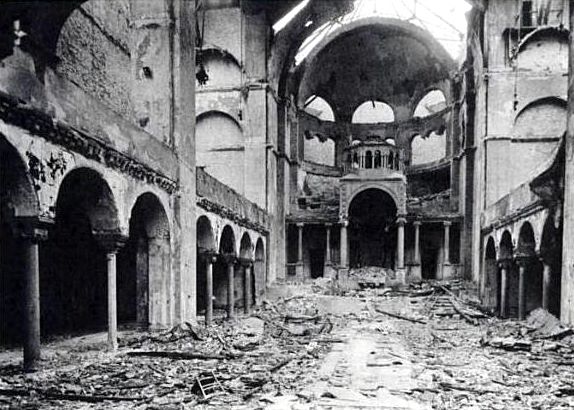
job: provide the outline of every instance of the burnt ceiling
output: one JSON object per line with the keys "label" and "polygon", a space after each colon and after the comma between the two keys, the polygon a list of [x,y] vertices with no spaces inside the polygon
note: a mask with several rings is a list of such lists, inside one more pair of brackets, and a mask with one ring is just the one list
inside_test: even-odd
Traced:
{"label": "burnt ceiling", "polygon": [[350,118],[353,112],[361,103],[371,100],[383,101],[395,106],[409,104],[418,91],[447,78],[455,63],[438,42],[427,32],[414,25],[399,20],[380,18],[359,20],[343,27],[325,39],[292,73],[291,91],[297,95],[300,107],[311,95],[318,95],[328,101],[340,118]]}

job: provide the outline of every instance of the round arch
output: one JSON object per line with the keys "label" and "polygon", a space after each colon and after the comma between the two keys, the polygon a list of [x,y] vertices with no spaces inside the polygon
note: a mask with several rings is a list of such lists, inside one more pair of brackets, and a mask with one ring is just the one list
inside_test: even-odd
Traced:
{"label": "round arch", "polygon": [[550,215],[546,220],[542,231],[540,247],[540,255],[544,264],[543,277],[543,290],[542,301],[543,307],[559,318],[561,307],[561,285],[562,279],[561,275],[562,255],[562,233],[561,226],[556,227],[554,215]]}
{"label": "round arch", "polygon": [[232,227],[226,224],[222,231],[220,239],[218,248],[220,254],[225,255],[236,255],[236,243],[235,234]]}
{"label": "round arch", "polygon": [[46,243],[41,248],[40,259],[44,261],[40,267],[41,307],[41,324],[43,334],[54,334],[99,331],[107,327],[107,273],[106,250],[102,246],[107,238],[119,236],[121,232],[116,204],[110,187],[102,175],[93,169],[85,167],[73,168],[65,175],[60,185],[56,202],[55,224]]}
{"label": "round arch", "polygon": [[494,237],[489,236],[484,251],[484,273],[482,290],[484,297],[485,306],[492,311],[499,309],[500,299],[500,277],[497,265],[497,257]]}
{"label": "round arch", "polygon": [[19,223],[18,217],[36,217],[39,213],[39,203],[33,181],[24,162],[16,149],[0,133],[0,284],[0,333],[0,346],[6,345],[19,344],[23,341],[24,331],[24,314],[25,310],[23,289],[25,289],[25,273],[24,269],[26,256],[21,242],[16,231]]}
{"label": "round arch", "polygon": [[330,103],[322,97],[318,95],[312,95],[305,101],[304,106],[304,111],[313,116],[323,121],[328,121],[335,122],[335,113]]}
{"label": "round arch", "polygon": [[129,228],[129,238],[125,246],[118,255],[118,277],[117,281],[118,297],[118,322],[123,323],[134,323],[140,327],[149,327],[153,329],[166,328],[172,324],[173,317],[172,304],[174,299],[172,290],[173,284],[171,273],[171,251],[169,219],[164,207],[157,196],[149,191],[138,196],[131,210]]}
{"label": "round arch", "polygon": [[245,141],[242,128],[235,118],[222,111],[209,111],[198,116],[196,127],[196,154],[197,166],[204,167],[205,171],[212,176],[241,194],[244,194],[245,176]]}
{"label": "round arch", "polygon": [[216,252],[216,245],[214,232],[212,226],[210,219],[207,216],[203,215],[198,218],[196,223],[197,229],[197,247],[200,252]]}
{"label": "round arch", "polygon": [[368,124],[387,123],[391,123],[395,121],[395,114],[393,109],[388,103],[372,100],[374,101],[367,101],[362,103],[354,109],[351,122],[357,124]]}
{"label": "round arch", "polygon": [[253,292],[254,302],[259,304],[259,299],[261,295],[263,295],[267,281],[265,245],[264,244],[263,238],[259,237],[257,240],[255,248],[254,276]]}
{"label": "round arch", "polygon": [[513,245],[512,236],[509,230],[505,230],[502,235],[499,245],[499,260],[505,260],[513,258]]}
{"label": "round arch", "polygon": [[250,236],[248,232],[246,232],[242,235],[240,243],[239,256],[244,259],[252,259],[254,255],[253,254],[253,244]]}
{"label": "round arch", "polygon": [[424,118],[441,111],[445,109],[447,105],[447,99],[445,93],[441,89],[435,88],[431,88],[419,99],[413,111],[413,118]]}
{"label": "round arch", "polygon": [[383,190],[375,188],[363,190],[354,196],[349,204],[349,217],[350,267],[355,268],[369,266],[377,266],[391,269],[395,269],[396,233],[395,223],[397,212],[397,207],[396,203],[390,194]]}
{"label": "round arch", "polygon": [[530,222],[525,221],[520,228],[516,255],[519,260],[520,269],[524,271],[524,300],[525,314],[537,308],[542,306],[542,291],[543,283],[542,281],[543,267],[539,259],[536,254],[536,242],[534,230]]}

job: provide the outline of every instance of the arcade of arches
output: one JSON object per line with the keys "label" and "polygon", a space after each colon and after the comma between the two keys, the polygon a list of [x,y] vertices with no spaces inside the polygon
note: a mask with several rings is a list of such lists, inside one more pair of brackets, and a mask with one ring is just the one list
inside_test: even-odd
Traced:
{"label": "arcade of arches", "polygon": [[483,305],[500,316],[523,318],[539,306],[574,324],[574,250],[562,245],[574,239],[572,135],[566,128],[573,97],[568,95],[568,28],[569,2],[543,1],[549,8],[546,16],[532,10],[532,2],[517,0],[468,0],[459,34],[460,57],[418,20],[384,12],[361,16],[355,9],[362,1],[166,0],[88,0],[61,2],[8,0],[0,5],[0,312],[0,345],[24,347],[25,368],[35,368],[42,342],[61,336],[107,331],[109,348],[116,349],[119,330],[129,329],[157,331],[187,322],[211,324],[218,316],[232,319],[261,303],[270,285],[324,278],[346,282],[361,268],[371,267],[401,283],[460,278],[477,283]]}

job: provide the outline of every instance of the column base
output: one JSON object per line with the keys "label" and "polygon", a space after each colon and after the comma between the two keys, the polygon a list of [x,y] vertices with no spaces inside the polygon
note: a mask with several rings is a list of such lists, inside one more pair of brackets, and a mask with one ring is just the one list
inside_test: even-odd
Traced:
{"label": "column base", "polygon": [[295,267],[295,280],[298,281],[303,281],[304,279],[304,272],[303,268],[304,266],[302,262],[301,263],[297,263]]}
{"label": "column base", "polygon": [[402,284],[406,284],[406,272],[405,268],[398,268],[395,273],[396,275],[396,281],[397,281]]}
{"label": "column base", "polygon": [[330,264],[326,264],[324,268],[324,272],[323,277],[325,278],[332,279],[336,279],[337,274],[337,270],[333,267],[333,265],[329,263]]}
{"label": "column base", "polygon": [[455,271],[453,266],[449,263],[443,263],[442,268],[442,275],[441,279],[444,280],[452,279],[454,275]]}
{"label": "column base", "polygon": [[411,266],[410,266],[409,270],[408,279],[409,282],[417,282],[422,280],[422,271],[421,264],[416,264]]}

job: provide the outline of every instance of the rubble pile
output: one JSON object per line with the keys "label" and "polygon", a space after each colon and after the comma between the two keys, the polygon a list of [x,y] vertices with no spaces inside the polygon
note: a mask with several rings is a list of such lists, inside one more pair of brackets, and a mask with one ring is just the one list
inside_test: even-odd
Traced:
{"label": "rubble pile", "polygon": [[396,273],[391,269],[384,268],[382,267],[371,266],[367,267],[355,268],[349,270],[349,279],[356,281],[360,287],[384,287],[388,285],[390,286],[396,279]]}
{"label": "rubble pile", "polygon": [[302,383],[312,383],[312,375],[306,370],[312,368],[330,344],[330,333],[334,325],[330,317],[320,314],[312,302],[305,298],[296,297],[276,302],[266,302],[251,316],[231,322],[223,321],[209,328],[185,324],[160,334],[147,333],[121,339],[119,354],[93,358],[88,362],[64,366],[60,362],[58,370],[26,375],[15,369],[0,369],[0,405],[9,404],[17,408],[38,408],[39,403],[56,408],[65,408],[75,402],[102,403],[102,408],[179,408],[203,405],[207,408],[224,408],[233,403],[245,403],[265,395],[280,395],[295,389]]}

